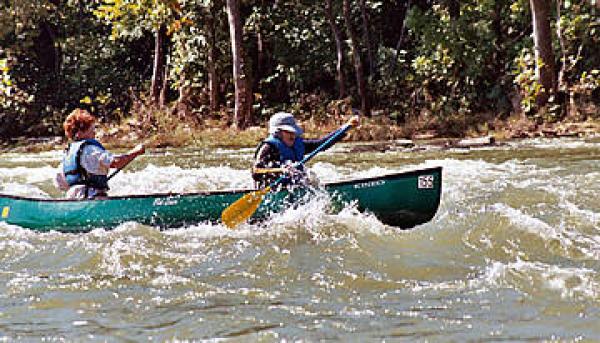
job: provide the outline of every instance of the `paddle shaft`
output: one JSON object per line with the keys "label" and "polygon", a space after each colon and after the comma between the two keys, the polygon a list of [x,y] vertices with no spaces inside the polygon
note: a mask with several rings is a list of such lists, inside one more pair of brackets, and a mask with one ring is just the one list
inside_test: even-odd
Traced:
{"label": "paddle shaft", "polygon": [[111,174],[109,175],[107,180],[109,180],[115,176],[117,174],[124,168],[129,164],[129,163],[124,166],[116,170]]}
{"label": "paddle shaft", "polygon": [[282,173],[286,171],[282,168],[254,168],[252,171],[252,173],[257,174],[261,174],[278,173]]}

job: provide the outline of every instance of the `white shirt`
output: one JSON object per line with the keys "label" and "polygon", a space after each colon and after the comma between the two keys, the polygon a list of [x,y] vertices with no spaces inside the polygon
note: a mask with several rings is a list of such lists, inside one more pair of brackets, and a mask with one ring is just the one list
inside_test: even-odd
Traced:
{"label": "white shirt", "polygon": [[114,159],[114,155],[107,150],[103,150],[97,146],[91,145],[85,145],[82,151],[80,159],[81,164],[83,168],[88,171],[88,173],[96,175],[108,175],[110,168],[110,166]]}
{"label": "white shirt", "polygon": [[[94,145],[85,145],[81,153],[80,162],[83,168],[85,168],[90,174],[101,175],[108,175],[111,164],[115,158],[113,154]],[[86,198],[85,186],[83,185],[68,186],[64,172],[62,163],[61,163],[57,174],[54,181],[55,184],[60,190],[67,191],[66,198]],[[87,197],[92,198],[96,195],[97,191],[93,188],[89,188],[87,193]]]}

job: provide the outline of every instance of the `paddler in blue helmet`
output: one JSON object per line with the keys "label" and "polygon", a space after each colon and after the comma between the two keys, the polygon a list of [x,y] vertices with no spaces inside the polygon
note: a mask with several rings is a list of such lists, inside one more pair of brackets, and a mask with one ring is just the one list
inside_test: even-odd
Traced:
{"label": "paddler in blue helmet", "polygon": [[[305,154],[309,154],[313,151],[339,130],[334,131],[320,139],[306,140],[302,137],[303,131],[297,124],[295,119],[291,113],[283,112],[278,112],[271,117],[269,121],[269,136],[258,145],[255,154],[255,161],[253,166],[252,175],[258,187],[263,187],[269,184],[278,178],[282,173],[286,173],[289,177],[284,184],[295,184],[307,182],[307,174],[302,166],[294,167],[294,163],[301,161]],[[352,126],[357,126],[359,123],[359,118],[356,114],[346,123]],[[326,148],[330,147],[335,143],[343,138],[346,135],[340,135],[340,137],[329,144]]]}
{"label": "paddler in blue helmet", "polygon": [[63,125],[67,137],[70,141],[65,150],[63,158],[56,177],[55,183],[59,189],[66,191],[67,198],[89,199],[102,197],[106,197],[109,189],[108,184],[108,175],[110,168],[122,168],[138,156],[145,153],[144,145],[139,145],[129,152],[122,155],[115,155],[106,150],[101,143],[95,139],[96,135],[95,118],[88,111],[77,109],[68,115]]}

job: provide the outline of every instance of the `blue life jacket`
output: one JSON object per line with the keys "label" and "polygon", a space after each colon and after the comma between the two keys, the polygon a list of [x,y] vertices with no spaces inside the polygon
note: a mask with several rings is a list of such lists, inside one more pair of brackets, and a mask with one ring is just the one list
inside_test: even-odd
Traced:
{"label": "blue life jacket", "polygon": [[108,176],[91,174],[81,165],[81,155],[85,146],[90,145],[96,146],[103,150],[107,150],[96,139],[86,139],[73,142],[65,149],[65,153],[63,157],[63,171],[65,175],[67,183],[71,186],[78,185],[86,185],[86,186],[101,190],[108,190]]}
{"label": "blue life jacket", "polygon": [[[287,163],[291,162],[293,163],[301,161],[304,157],[305,151],[304,140],[300,137],[296,137],[296,138],[292,147],[288,147],[282,140],[272,135],[271,135],[258,146],[257,154],[263,144],[268,144],[274,147],[278,150],[280,158],[280,165],[284,165]],[[302,166],[299,166],[298,169],[302,170]]]}
{"label": "blue life jacket", "polygon": [[[281,167],[287,164],[292,164],[300,161],[304,158],[305,150],[304,140],[300,137],[297,136],[292,147],[288,147],[282,140],[273,135],[271,135],[257,146],[255,157],[256,158],[262,147],[267,144],[277,149],[279,153],[279,161],[268,161],[271,162],[275,162],[269,167]],[[304,184],[305,182],[306,176],[304,172],[304,165],[296,166],[296,170],[302,172],[286,178],[278,184],[282,187],[295,184]],[[270,175],[265,173],[263,181],[259,181],[258,185],[262,185],[265,186],[279,178],[279,175],[275,174]]]}

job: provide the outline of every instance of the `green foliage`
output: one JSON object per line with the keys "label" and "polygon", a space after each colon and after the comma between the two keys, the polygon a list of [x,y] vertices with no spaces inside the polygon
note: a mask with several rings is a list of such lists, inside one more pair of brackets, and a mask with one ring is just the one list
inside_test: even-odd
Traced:
{"label": "green foliage", "polygon": [[230,65],[230,49],[227,29],[227,18],[223,16],[222,3],[217,0],[196,0],[194,1],[186,1],[179,9],[179,15],[182,19],[173,21],[170,29],[172,48],[170,56],[170,74],[171,86],[174,90],[185,86],[191,89],[205,91],[207,87],[207,82],[209,50],[214,43],[215,54],[222,57],[215,61],[215,69],[222,71],[228,69]]}
{"label": "green foliage", "polygon": [[530,113],[535,107],[536,99],[540,92],[542,85],[537,80],[535,73],[535,58],[532,53],[525,51],[517,58],[517,68],[515,71],[515,77],[514,81],[515,83],[521,91],[521,106],[525,113]]}
{"label": "green foliage", "polygon": [[[298,99],[304,93],[318,90],[319,86],[326,87],[332,85],[335,66],[335,48],[328,24],[324,12],[324,6],[321,2],[305,1],[281,2],[274,6],[267,5],[255,6],[246,21],[245,30],[251,36],[260,36],[264,42],[268,42],[266,54],[268,58],[267,64],[262,65],[260,86],[268,91],[262,92],[270,101],[288,101],[288,99]],[[257,41],[249,43],[250,47],[256,47]],[[281,89],[287,89],[286,94],[281,94]],[[254,65],[255,71],[259,65]],[[331,83],[326,85],[323,81]]]}
{"label": "green foliage", "polygon": [[[600,54],[597,53],[600,40],[598,33],[600,21],[600,15],[590,2],[576,2],[568,0],[561,2],[560,17],[555,7],[552,13],[555,19],[552,23],[552,29],[556,34],[553,41],[556,56],[557,74],[564,77],[557,91],[568,95],[561,98],[557,95],[551,95],[549,107],[538,114],[535,105],[537,97],[540,93],[541,87],[535,74],[535,63],[532,44],[530,40],[523,39],[520,44],[521,51],[514,59],[514,82],[517,86],[522,98],[521,104],[524,111],[535,117],[543,116],[543,120],[554,121],[565,115],[565,102],[568,97],[580,99],[592,97],[592,94],[597,88],[593,77],[589,77],[591,72],[600,68]],[[512,12],[511,17],[516,18],[530,15],[527,10],[527,4],[517,1],[511,7]],[[558,31],[562,37],[562,45],[559,40]],[[553,2],[553,6],[558,5]]]}
{"label": "green foliage", "polygon": [[17,85],[11,78],[9,64],[7,57],[3,59],[0,59],[0,108],[4,111],[14,110],[17,113],[22,113],[26,110],[24,105],[32,100],[26,93],[19,89]]}
{"label": "green foliage", "polygon": [[178,1],[172,0],[95,0],[92,2],[99,5],[93,11],[94,15],[112,27],[110,39],[127,38],[139,38],[143,36],[144,32],[157,30],[164,24],[174,27],[179,26],[180,21],[175,18],[175,14],[180,12],[180,7]]}
{"label": "green foliage", "polygon": [[565,43],[566,57],[566,61],[559,61],[565,64],[568,80],[570,84],[576,84],[583,73],[588,73],[595,69],[600,69],[600,54],[598,54],[598,46],[600,46],[600,11],[592,7],[593,5],[588,2],[579,2],[565,1],[563,10],[561,12],[560,22]]}
{"label": "green foliage", "polygon": [[494,2],[488,1],[461,1],[460,16],[456,18],[451,18],[448,9],[441,5],[435,5],[426,12],[416,7],[409,13],[408,26],[415,42],[411,67],[415,78],[410,83],[421,85],[419,92],[423,95],[423,105],[441,116],[456,113],[466,114],[478,110],[485,109],[490,93],[496,90],[498,79],[494,77],[496,73],[491,58],[494,53],[494,44],[497,33],[492,30],[489,14],[494,10]]}

